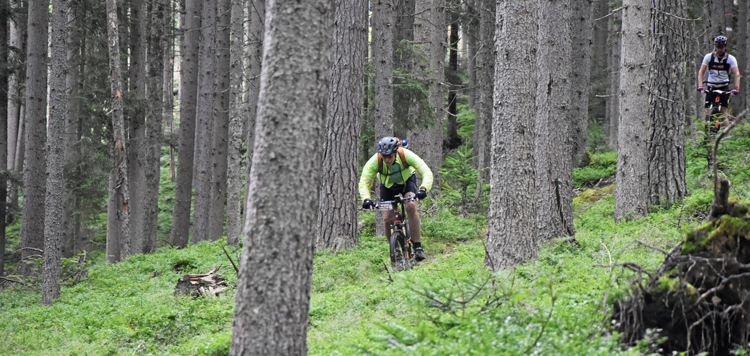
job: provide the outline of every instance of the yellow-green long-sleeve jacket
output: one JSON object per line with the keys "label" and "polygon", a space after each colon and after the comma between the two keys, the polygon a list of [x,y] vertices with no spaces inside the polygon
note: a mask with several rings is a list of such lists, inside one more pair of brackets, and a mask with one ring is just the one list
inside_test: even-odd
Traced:
{"label": "yellow-green long-sleeve jacket", "polygon": [[399,154],[396,154],[396,159],[393,165],[389,166],[383,165],[383,174],[378,173],[378,153],[374,154],[367,162],[364,167],[362,173],[359,183],[359,191],[361,200],[371,199],[370,189],[376,174],[379,182],[389,188],[395,184],[404,184],[409,177],[416,171],[418,175],[422,178],[422,185],[429,192],[433,183],[433,174],[426,164],[418,155],[407,149],[403,148],[404,153],[404,157],[409,166],[405,170]]}

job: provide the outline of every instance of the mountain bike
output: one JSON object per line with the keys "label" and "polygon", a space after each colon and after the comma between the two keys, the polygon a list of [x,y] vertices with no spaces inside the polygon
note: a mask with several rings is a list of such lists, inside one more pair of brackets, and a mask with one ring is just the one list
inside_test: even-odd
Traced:
{"label": "mountain bike", "polygon": [[389,226],[392,232],[389,240],[390,246],[390,258],[392,267],[397,271],[411,269],[414,258],[411,232],[409,227],[407,214],[405,214],[404,203],[414,201],[414,197],[405,198],[399,194],[395,196],[393,200],[387,201],[382,201],[375,204],[374,208],[380,210],[391,211],[394,215],[394,222]]}
{"label": "mountain bike", "polygon": [[712,164],[713,142],[717,133],[720,131],[722,124],[724,118],[721,111],[722,105],[722,99],[726,98],[725,102],[729,102],[730,91],[715,89],[718,86],[725,86],[729,83],[711,83],[704,81],[706,87],[706,91],[715,94],[713,100],[710,101],[705,118],[703,145],[706,147],[706,158],[708,170],[710,171]]}

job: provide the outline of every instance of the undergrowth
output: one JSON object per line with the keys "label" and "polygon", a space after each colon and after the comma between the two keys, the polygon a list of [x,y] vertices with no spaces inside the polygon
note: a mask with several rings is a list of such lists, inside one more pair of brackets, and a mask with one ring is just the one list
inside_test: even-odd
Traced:
{"label": "undergrowth", "polygon": [[[336,253],[321,251],[315,253],[307,347],[310,355],[588,355],[642,355],[654,351],[648,341],[632,346],[621,345],[608,320],[612,301],[626,293],[635,274],[622,265],[629,261],[646,268],[656,268],[664,258],[662,251],[673,247],[706,216],[713,194],[699,152],[689,143],[687,149],[689,197],[669,208],[655,208],[642,220],[614,224],[614,198],[611,191],[576,199],[576,245],[560,237],[541,245],[537,258],[513,269],[490,274],[484,267],[484,243],[487,225],[480,203],[473,209],[460,209],[459,201],[474,199],[476,173],[458,161],[442,168],[462,171],[466,178],[453,180],[455,193],[434,197],[422,203],[424,240],[428,260],[411,270],[395,273],[387,266],[387,245],[384,238],[373,236],[374,214],[362,213],[363,228],[357,248]],[[205,273],[217,264],[224,264],[222,271],[230,286],[235,286],[237,278],[223,253],[224,239],[211,243],[206,242],[180,250],[162,246],[154,254],[129,257],[126,261],[109,266],[97,258],[89,262],[86,276],[66,283],[60,298],[47,308],[41,305],[38,287],[17,284],[0,292],[0,334],[5,336],[0,355],[226,355],[229,349],[235,297],[233,288],[216,298],[189,298],[173,296],[175,282],[185,273]],[[747,174],[750,142],[746,142],[748,128],[741,125],[723,147],[723,174],[733,182],[732,196],[745,201],[750,191]],[[611,175],[617,157],[613,152],[595,153],[591,165],[573,173],[579,187]],[[160,219],[160,239],[166,238],[162,228],[167,222]],[[229,249],[234,258],[240,251]],[[455,158],[469,151],[458,151]],[[159,202],[171,204],[166,197]]]}

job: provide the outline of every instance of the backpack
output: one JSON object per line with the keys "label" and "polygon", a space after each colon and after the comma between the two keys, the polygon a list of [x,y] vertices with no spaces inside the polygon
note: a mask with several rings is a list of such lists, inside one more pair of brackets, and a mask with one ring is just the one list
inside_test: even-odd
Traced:
{"label": "backpack", "polygon": [[731,75],[730,66],[727,62],[729,56],[727,55],[726,54],[726,58],[723,58],[717,61],[716,54],[712,52],[712,56],[711,59],[709,63],[709,69],[713,69],[722,71],[726,71],[729,79],[731,79]]}
{"label": "backpack", "polygon": [[[408,162],[406,161],[404,152],[402,146],[397,149],[398,154],[400,158],[404,169],[407,169],[409,166]],[[383,174],[383,167],[384,159],[382,155],[378,154],[378,171],[376,171],[380,174]],[[400,146],[402,145],[402,141],[398,139],[397,140]]]}

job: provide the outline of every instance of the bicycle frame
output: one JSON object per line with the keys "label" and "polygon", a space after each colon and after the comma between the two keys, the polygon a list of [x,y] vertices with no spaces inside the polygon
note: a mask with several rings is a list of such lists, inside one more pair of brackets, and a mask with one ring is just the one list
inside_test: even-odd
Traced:
{"label": "bicycle frame", "polygon": [[408,218],[405,213],[404,202],[413,201],[414,197],[408,198],[404,198],[399,194],[394,197],[394,200],[390,201],[383,201],[379,202],[375,205],[375,209],[379,210],[390,211],[394,213],[394,223],[390,225],[391,232],[398,231],[402,231],[406,234],[408,238],[411,238],[410,233],[407,233],[408,229]]}
{"label": "bicycle frame", "polygon": [[411,267],[409,261],[413,256],[411,237],[407,216],[404,209],[404,202],[414,201],[414,197],[404,198],[399,194],[394,197],[394,200],[388,201],[382,201],[375,204],[375,209],[391,211],[394,215],[394,222],[389,226],[391,230],[390,243],[390,252],[391,261],[394,266],[397,261],[397,253],[396,249],[400,249],[402,254],[405,258],[407,269]]}

